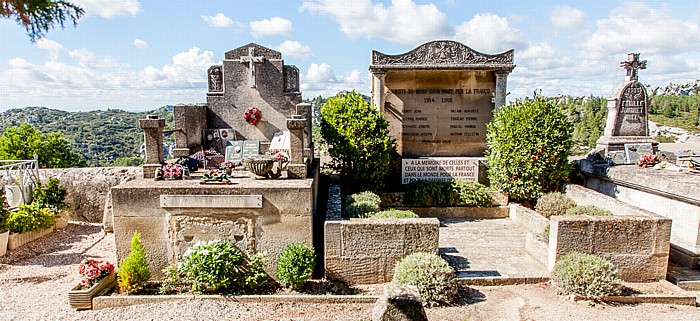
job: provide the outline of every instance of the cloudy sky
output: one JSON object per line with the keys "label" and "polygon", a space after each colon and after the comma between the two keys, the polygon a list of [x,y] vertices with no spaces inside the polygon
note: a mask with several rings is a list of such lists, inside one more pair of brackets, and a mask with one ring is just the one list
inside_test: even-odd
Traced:
{"label": "cloudy sky", "polygon": [[32,44],[22,28],[14,21],[0,18],[0,110],[28,106],[43,106],[73,111],[114,108],[136,111],[149,110],[163,105],[206,101],[206,68],[221,62],[226,51],[253,42],[281,51],[286,64],[296,65],[301,71],[302,92],[305,98],[333,95],[339,91],[353,89],[368,94],[370,90],[368,66],[372,49],[389,54],[404,53],[427,41],[442,39],[458,40],[478,51],[492,54],[514,49],[516,68],[509,77],[509,100],[525,96],[540,88],[545,95],[560,94],[610,96],[625,74],[619,65],[628,52],[642,52],[641,58],[648,60],[648,69],[640,73],[640,80],[651,85],[686,82],[700,78],[700,2],[679,0],[665,1],[572,1],[370,0],[268,0],[246,1],[210,0],[199,1],[73,0],[87,12],[75,28],[69,25],[49,32],[46,38]]}

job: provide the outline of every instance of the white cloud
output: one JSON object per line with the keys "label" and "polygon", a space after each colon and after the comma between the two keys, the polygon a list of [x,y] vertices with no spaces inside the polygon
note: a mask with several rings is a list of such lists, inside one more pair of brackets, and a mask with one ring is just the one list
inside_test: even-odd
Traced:
{"label": "white cloud", "polygon": [[273,18],[250,22],[251,34],[253,37],[257,38],[269,36],[290,36],[293,32],[293,26],[292,22],[286,19],[279,17],[273,17]]}
{"label": "white cloud", "polygon": [[144,49],[148,48],[148,44],[146,41],[139,39],[134,39],[133,41],[133,45],[140,49]]}
{"label": "white cloud", "polygon": [[271,47],[276,50],[281,52],[285,57],[298,58],[310,58],[312,55],[312,49],[308,46],[304,45],[299,42],[286,40],[277,46]]}
{"label": "white cloud", "polygon": [[558,5],[553,7],[550,13],[550,22],[556,27],[570,29],[578,28],[582,27],[586,20],[586,14],[582,11],[576,8],[571,7],[564,5]]}
{"label": "white cloud", "polygon": [[314,97],[319,95],[327,97],[336,95],[338,92],[346,90],[355,90],[366,94],[369,87],[369,82],[368,77],[363,75],[359,70],[355,69],[344,75],[337,76],[331,66],[324,63],[318,64],[312,63],[306,73],[301,75],[301,89],[306,97]]}
{"label": "white cloud", "polygon": [[72,2],[85,10],[86,15],[97,15],[105,18],[110,19],[120,16],[136,16],[140,10],[140,0],[73,0]]}
{"label": "white cloud", "polygon": [[[603,57],[607,55],[623,55],[629,52],[641,52],[647,54],[661,53],[674,55],[688,52],[689,48],[700,48],[700,26],[697,20],[681,20],[674,17],[669,9],[664,6],[660,9],[652,8],[643,3],[629,2],[612,11],[610,17],[596,21],[596,28],[591,36],[582,45],[583,49],[596,57]],[[690,50],[697,53],[697,50]]]}
{"label": "white cloud", "polygon": [[48,58],[54,60],[59,58],[62,51],[65,51],[65,49],[62,45],[55,41],[44,38],[41,38],[36,41],[35,46],[38,48],[45,50],[50,51]]}
{"label": "white cloud", "polygon": [[234,23],[233,20],[222,13],[219,13],[213,16],[201,16],[201,17],[205,23],[206,22],[209,26],[213,27],[222,28],[230,27]]}
{"label": "white cloud", "polygon": [[390,5],[386,7],[381,3],[374,3],[370,0],[345,1],[341,0],[319,0],[315,1],[305,1],[300,8],[301,11],[308,11],[315,14],[327,15],[340,25],[340,31],[352,38],[365,37],[369,39],[376,37],[403,44],[418,44],[428,41],[452,36],[454,32],[448,21],[447,16],[443,13],[433,4],[418,5],[411,0],[392,0]]}
{"label": "white cloud", "polygon": [[0,96],[4,96],[3,107],[36,105],[73,110],[79,109],[118,108],[132,110],[153,108],[167,104],[202,101],[205,97],[206,87],[206,71],[209,66],[216,64],[213,52],[194,48],[173,55],[172,62],[161,67],[148,66],[140,70],[133,70],[130,65],[117,62],[114,58],[98,56],[85,49],[71,50],[68,55],[76,60],[64,62],[55,60],[48,60],[41,64],[33,64],[21,58],[14,58],[8,61],[9,68],[0,73],[0,82],[8,86],[0,86]]}
{"label": "white cloud", "polygon": [[488,53],[493,53],[500,52],[511,49],[523,49],[527,44],[526,39],[522,32],[518,29],[510,26],[507,18],[490,13],[475,14],[470,21],[466,21],[456,28],[456,32],[455,39],[468,45],[474,49]]}

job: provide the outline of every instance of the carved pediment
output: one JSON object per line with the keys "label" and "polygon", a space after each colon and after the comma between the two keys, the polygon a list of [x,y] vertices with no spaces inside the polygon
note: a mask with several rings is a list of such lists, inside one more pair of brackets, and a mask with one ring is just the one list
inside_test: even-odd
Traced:
{"label": "carved pediment", "polygon": [[470,67],[468,66],[483,67],[490,66],[511,69],[514,67],[513,62],[513,50],[494,55],[485,54],[474,50],[463,44],[455,41],[434,41],[423,44],[407,53],[396,55],[389,55],[376,51],[372,51],[372,57],[371,68],[380,68],[403,67],[410,66],[420,68],[421,66],[440,67]]}
{"label": "carved pediment", "polygon": [[263,57],[267,59],[282,59],[280,52],[271,49],[254,43],[250,43],[248,44],[232,50],[225,53],[225,60],[239,60],[243,56],[249,55],[249,49],[247,48],[254,47],[254,55],[257,56]]}

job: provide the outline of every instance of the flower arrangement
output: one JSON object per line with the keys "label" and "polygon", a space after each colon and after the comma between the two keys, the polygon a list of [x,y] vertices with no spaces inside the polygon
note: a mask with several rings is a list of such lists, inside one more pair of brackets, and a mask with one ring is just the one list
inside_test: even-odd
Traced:
{"label": "flower arrangement", "polygon": [[651,166],[655,165],[661,162],[661,160],[659,156],[655,154],[651,154],[649,155],[641,155],[637,161],[638,166],[645,168]]}
{"label": "flower arrangement", "polygon": [[182,166],[182,165],[175,163],[167,163],[169,164],[165,164],[162,168],[164,178],[177,179],[178,179],[182,178],[184,170]]}
{"label": "flower arrangement", "polygon": [[236,166],[236,162],[228,160],[223,162],[222,162],[219,167],[221,169],[234,169]]}
{"label": "flower arrangement", "polygon": [[290,151],[286,149],[274,149],[269,152],[270,155],[274,155],[276,158],[281,159],[284,163],[289,162],[290,158]]}
{"label": "flower arrangement", "polygon": [[262,117],[262,112],[258,109],[255,107],[250,107],[246,109],[244,113],[244,118],[249,124],[253,125],[257,125],[260,121]]}
{"label": "flower arrangement", "polygon": [[210,150],[200,151],[199,151],[189,157],[195,159],[200,162],[203,162],[205,158],[205,156],[217,156],[221,154],[216,151],[217,150],[209,149]]}
{"label": "flower arrangement", "polygon": [[107,261],[92,259],[84,259],[79,266],[78,271],[82,278],[80,284],[82,290],[88,289],[105,277],[109,276],[110,274],[114,273],[114,265]]}

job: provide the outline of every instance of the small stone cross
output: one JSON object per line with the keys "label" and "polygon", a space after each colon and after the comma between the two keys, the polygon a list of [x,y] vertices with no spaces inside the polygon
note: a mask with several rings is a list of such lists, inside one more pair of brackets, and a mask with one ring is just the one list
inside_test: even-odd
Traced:
{"label": "small stone cross", "polygon": [[620,67],[626,68],[627,74],[627,81],[638,80],[638,70],[646,69],[646,65],[647,61],[646,60],[640,61],[639,60],[640,53],[628,53],[628,60],[620,63]]}
{"label": "small stone cross", "polygon": [[241,63],[248,63],[250,72],[249,80],[250,88],[256,88],[256,68],[255,64],[264,62],[264,56],[254,56],[255,47],[248,47],[248,56],[240,56]]}

